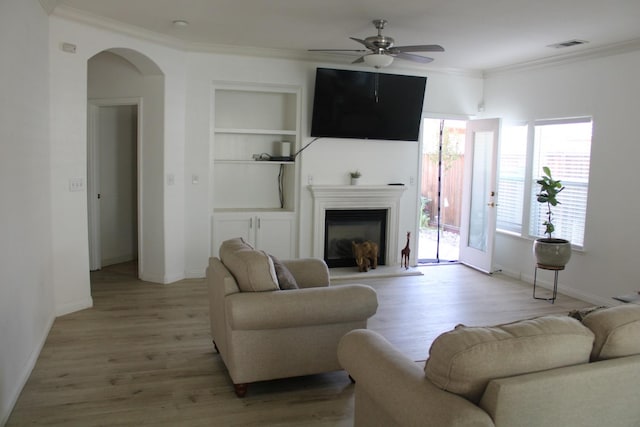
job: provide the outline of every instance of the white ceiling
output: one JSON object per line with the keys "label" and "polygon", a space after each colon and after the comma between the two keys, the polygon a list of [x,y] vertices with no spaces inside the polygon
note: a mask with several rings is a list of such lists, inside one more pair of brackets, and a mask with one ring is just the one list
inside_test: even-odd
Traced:
{"label": "white ceiling", "polygon": [[[427,54],[436,60],[424,67],[431,69],[449,69],[476,71],[488,70],[557,56],[624,46],[634,48],[640,47],[640,0],[292,0],[44,0],[54,12],[71,16],[90,14],[91,18],[105,18],[113,24],[121,23],[156,33],[164,39],[186,44],[190,48],[208,50],[231,46],[269,49],[273,55],[279,53],[308,58],[307,48],[359,49],[360,45],[348,37],[363,38],[377,34],[370,20],[381,18],[389,20],[384,34],[395,39],[396,45],[441,44],[446,52]],[[555,49],[548,45],[573,39],[587,40],[587,44],[571,48]],[[322,54],[323,61],[334,57],[340,62],[350,61],[352,56]],[[173,20],[185,20],[190,23],[186,28],[172,25]],[[354,59],[360,55],[352,53]]]}

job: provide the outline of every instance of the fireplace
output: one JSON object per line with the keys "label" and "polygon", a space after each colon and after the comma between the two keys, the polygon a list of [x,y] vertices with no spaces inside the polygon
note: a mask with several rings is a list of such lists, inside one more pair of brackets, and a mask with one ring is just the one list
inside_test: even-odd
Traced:
{"label": "fireplace", "polygon": [[325,211],[325,226],[324,259],[329,267],[343,267],[356,266],[352,251],[352,242],[361,243],[365,241],[370,241],[378,244],[378,265],[385,265],[386,258],[387,209],[330,209]]}
{"label": "fireplace", "polygon": [[[312,256],[325,259],[325,220],[327,212],[334,210],[381,210],[386,212],[386,224],[384,232],[384,248],[378,248],[383,257],[385,265],[400,264],[399,251],[400,202],[405,186],[389,185],[313,185],[308,187],[313,198],[313,239]],[[373,237],[367,240],[375,240]]]}

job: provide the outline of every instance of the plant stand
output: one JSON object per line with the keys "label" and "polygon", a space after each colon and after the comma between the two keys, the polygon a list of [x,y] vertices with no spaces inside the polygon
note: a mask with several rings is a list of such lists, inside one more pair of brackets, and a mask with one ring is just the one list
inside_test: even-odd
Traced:
{"label": "plant stand", "polygon": [[[548,301],[553,304],[554,304],[557,295],[558,277],[559,271],[564,270],[565,266],[552,266],[540,264],[536,264],[534,272],[533,295],[534,300],[535,299]],[[554,272],[554,283],[552,297],[548,298],[537,297],[536,293],[537,269],[549,270]]]}

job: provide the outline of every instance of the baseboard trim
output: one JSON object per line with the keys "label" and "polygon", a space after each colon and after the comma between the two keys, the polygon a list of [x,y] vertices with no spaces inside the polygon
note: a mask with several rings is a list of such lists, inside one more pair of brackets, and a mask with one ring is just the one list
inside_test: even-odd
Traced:
{"label": "baseboard trim", "polygon": [[93,307],[93,301],[91,297],[90,297],[82,301],[79,301],[71,303],[56,307],[55,316],[57,317],[72,313],[78,311],[89,308]]}
{"label": "baseboard trim", "polygon": [[49,333],[54,323],[55,317],[52,313],[47,320],[47,324],[43,331],[44,333],[40,338],[37,347],[32,352],[29,357],[21,375],[17,383],[6,402],[0,402],[1,407],[0,408],[0,426],[6,425],[13,409],[35,366],[43,348]]}

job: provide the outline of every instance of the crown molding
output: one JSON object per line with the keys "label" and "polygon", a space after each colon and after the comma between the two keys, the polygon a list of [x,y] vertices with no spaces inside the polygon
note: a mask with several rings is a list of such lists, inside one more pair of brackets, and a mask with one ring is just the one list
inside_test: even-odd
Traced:
{"label": "crown molding", "polygon": [[485,70],[483,74],[485,78],[512,72],[525,71],[540,68],[565,64],[599,58],[636,51],[640,50],[640,39],[634,39],[628,41],[600,46],[592,48],[585,49],[567,54],[556,55],[534,60]]}
{"label": "crown molding", "polygon": [[[38,0],[48,14],[82,23],[94,27],[104,29],[180,50],[199,53],[210,53],[241,56],[271,58],[345,65],[351,65],[355,57],[348,55],[341,55],[319,52],[312,52],[296,50],[190,42],[111,19],[96,15],[60,4],[58,0]],[[390,67],[421,73],[427,73],[476,78],[486,78],[506,73],[522,71],[545,67],[554,66],[630,52],[640,50],[640,39],[633,39],[628,41],[575,51],[571,53],[555,55],[539,59],[483,70],[471,70],[452,68],[441,68],[410,63],[404,60],[401,65],[393,65]]]}
{"label": "crown molding", "polygon": [[178,49],[187,50],[188,43],[175,37],[168,36],[139,27],[123,23],[122,22],[76,9],[65,5],[58,5],[53,12],[52,15],[65,19],[74,21],[94,27],[112,31],[136,38]]}
{"label": "crown molding", "polygon": [[39,0],[39,2],[42,7],[46,12],[49,15],[55,10],[58,5],[59,1],[57,0]]}
{"label": "crown molding", "polygon": [[[90,26],[115,32],[169,47],[196,53],[210,53],[240,56],[270,58],[347,65],[351,65],[355,57],[351,55],[345,55],[294,50],[206,43],[190,42],[131,25],[76,9],[65,5],[58,5],[58,0],[40,0],[41,4],[45,3],[51,10],[53,15],[62,18],[85,24]],[[483,78],[482,71],[474,70],[433,68],[429,66],[403,61],[401,65],[393,66],[403,70],[410,70],[421,74],[432,73],[447,75],[455,75],[478,78]]]}

